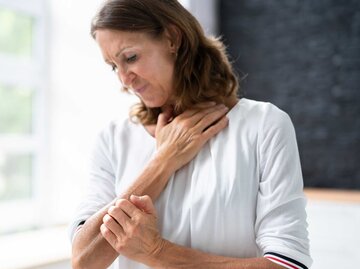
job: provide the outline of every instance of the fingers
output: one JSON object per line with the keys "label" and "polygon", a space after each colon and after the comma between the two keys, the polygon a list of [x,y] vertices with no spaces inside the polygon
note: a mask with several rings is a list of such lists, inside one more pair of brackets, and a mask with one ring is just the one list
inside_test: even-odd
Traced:
{"label": "fingers", "polygon": [[199,132],[202,132],[207,129],[212,125],[223,117],[227,113],[229,109],[225,106],[223,105],[219,105],[215,107],[217,108],[210,111],[204,115],[201,115],[201,117],[198,121],[195,127]]}
{"label": "fingers", "polygon": [[102,235],[109,243],[112,247],[116,247],[117,237],[109,228],[107,228],[105,224],[102,224],[100,227],[100,231]]}
{"label": "fingers", "polygon": [[[122,210],[127,215],[131,218],[135,215],[139,213],[141,211],[129,201],[125,199],[118,199],[115,203],[115,208],[118,208]],[[110,212],[110,209],[109,210]]]}
{"label": "fingers", "polygon": [[[194,126],[201,119],[206,115],[213,112],[223,108],[226,107],[222,104],[220,104],[216,105],[216,103],[212,101],[208,102],[205,102],[197,104],[191,109],[189,109],[185,111],[176,118],[176,121],[184,121],[184,120],[188,121],[189,126]],[[173,116],[173,112],[172,107],[169,106],[164,109],[162,113],[159,114],[156,129],[156,133],[169,123],[169,121]]]}
{"label": "fingers", "polygon": [[139,196],[131,195],[130,200],[120,199],[115,202],[115,205],[110,207],[107,214],[103,217],[103,223],[100,227],[101,234],[118,253],[126,256],[128,254],[135,255],[143,253],[147,254],[153,252],[154,239],[159,238],[159,234],[156,225],[156,212],[150,197],[146,195],[144,196]]}
{"label": "fingers", "polygon": [[[116,201],[115,206],[111,206],[108,211],[108,216],[111,218],[108,218],[106,214],[103,219],[103,220],[107,227],[109,228],[117,235],[121,234],[121,232],[129,230],[133,223],[132,218],[141,212],[138,208],[129,201],[124,199],[120,199]],[[116,225],[120,227],[116,229]]]}
{"label": "fingers", "polygon": [[179,119],[188,118],[192,116],[200,111],[205,109],[208,108],[215,107],[216,105],[216,103],[212,101],[208,102],[205,102],[196,104],[192,109],[189,109],[185,111],[180,115],[178,117]]}
{"label": "fingers", "polygon": [[221,104],[220,104],[213,107],[208,108],[200,111],[191,117],[189,120],[191,126],[195,126],[195,130],[197,130],[201,132],[211,125],[214,122],[220,118],[227,113],[228,109],[225,105]]}
{"label": "fingers", "polygon": [[203,135],[204,142],[208,141],[211,138],[217,134],[227,126],[229,121],[227,117],[225,116],[223,116],[220,120],[213,125],[209,127],[209,128],[204,131],[202,135]]}
{"label": "fingers", "polygon": [[103,218],[103,222],[104,226],[108,229],[115,235],[118,237],[120,237],[124,232],[123,228],[119,224],[115,219],[108,214],[106,214]]}
{"label": "fingers", "polygon": [[153,204],[151,199],[148,195],[142,196],[130,195],[130,201],[123,199],[119,199],[115,204],[115,206],[111,206],[108,211],[108,214],[104,215],[103,221],[108,228],[112,230],[116,235],[121,234],[124,230],[126,231],[133,223],[132,218],[133,218],[144,212],[148,214],[156,215],[156,210]]}
{"label": "fingers", "polygon": [[149,214],[156,215],[156,210],[152,202],[151,198],[147,195],[143,196],[139,196],[131,195],[130,198],[131,202],[138,208]]}
{"label": "fingers", "polygon": [[[126,231],[131,225],[131,219],[121,208],[115,206],[109,207],[108,214],[111,219],[108,219],[105,214],[103,221],[109,229],[112,228],[111,230],[117,235],[120,235],[122,231]],[[120,227],[118,228],[114,228],[116,225]],[[106,221],[107,223],[104,222]]]}

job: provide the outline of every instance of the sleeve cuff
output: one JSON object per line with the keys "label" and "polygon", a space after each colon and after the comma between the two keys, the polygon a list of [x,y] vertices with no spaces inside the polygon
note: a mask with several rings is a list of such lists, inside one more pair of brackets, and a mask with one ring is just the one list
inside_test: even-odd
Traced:
{"label": "sleeve cuff", "polygon": [[272,252],[268,252],[264,254],[264,257],[275,263],[280,265],[286,268],[291,269],[309,269],[305,265],[293,259],[287,257],[283,255]]}
{"label": "sleeve cuff", "polygon": [[68,233],[70,238],[71,243],[72,243],[75,236],[77,232],[81,229],[85,222],[85,220],[79,220],[81,221],[77,221],[71,224],[68,229]]}

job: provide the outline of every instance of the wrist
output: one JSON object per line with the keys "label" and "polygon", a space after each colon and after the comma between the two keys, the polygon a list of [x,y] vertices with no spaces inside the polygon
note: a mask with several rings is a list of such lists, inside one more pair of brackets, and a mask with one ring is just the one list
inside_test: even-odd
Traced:
{"label": "wrist", "polygon": [[160,238],[156,245],[156,246],[153,252],[149,255],[149,259],[147,265],[152,268],[156,268],[159,269],[164,267],[164,262],[163,264],[164,259],[163,258],[166,253],[167,248],[169,247],[171,243],[168,241],[162,238]]}
{"label": "wrist", "polygon": [[172,157],[170,152],[166,150],[160,149],[158,150],[157,150],[153,158],[152,157],[152,161],[155,165],[157,167],[165,174],[169,176],[170,176],[177,170],[176,165],[176,160]]}

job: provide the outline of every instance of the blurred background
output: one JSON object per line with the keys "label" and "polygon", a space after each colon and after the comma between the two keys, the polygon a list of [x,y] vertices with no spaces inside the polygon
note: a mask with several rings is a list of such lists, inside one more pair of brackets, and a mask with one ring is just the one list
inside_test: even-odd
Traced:
{"label": "blurred background", "polygon": [[[90,21],[102,0],[77,1],[63,0],[0,0],[0,265],[0,269],[25,268],[70,269],[70,245],[66,227],[84,193],[87,177],[87,163],[96,135],[112,119],[126,117],[129,106],[137,100],[121,92],[119,82],[108,66],[104,64],[99,50],[89,34]],[[287,112],[292,119],[296,130],[308,202],[308,216],[312,255],[314,260],[313,268],[351,268],[360,263],[360,164],[360,2],[356,0],[338,1],[332,0],[312,1],[308,0],[270,1],[244,0],[184,0],[180,2],[198,18],[208,35],[221,35],[241,80],[242,94],[248,98],[271,102]]]}

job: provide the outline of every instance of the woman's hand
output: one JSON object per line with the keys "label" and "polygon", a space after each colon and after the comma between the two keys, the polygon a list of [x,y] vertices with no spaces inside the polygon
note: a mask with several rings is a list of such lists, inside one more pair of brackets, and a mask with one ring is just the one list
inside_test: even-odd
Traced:
{"label": "woman's hand", "polygon": [[103,223],[100,228],[100,230],[103,236],[116,251],[121,255],[123,255],[130,259],[135,260],[139,262],[143,262],[151,258],[156,256],[161,249],[164,241],[159,234],[157,227],[157,214],[150,197],[146,195],[144,196],[139,196],[131,195],[130,200],[120,199],[116,201],[115,205],[110,207],[107,214],[103,217]]}
{"label": "woman's hand", "polygon": [[103,218],[104,222],[100,228],[102,235],[116,251],[118,255],[122,255],[137,262],[142,263],[152,268],[208,268],[235,268],[278,269],[286,269],[283,266],[276,264],[266,258],[238,258],[222,256],[208,253],[174,244],[160,237],[156,224],[156,211],[152,202],[149,196],[137,196],[131,195],[130,200],[118,199],[114,206],[110,207],[107,214]]}
{"label": "woman's hand", "polygon": [[186,111],[175,118],[168,124],[169,120],[172,116],[171,111],[167,110],[160,114],[158,120],[155,132],[155,136],[157,143],[157,153],[162,156],[164,160],[168,161],[174,171],[177,170],[193,159],[207,141],[218,133],[228,125],[228,118],[224,115],[228,112],[228,108],[224,104],[216,105],[212,102],[201,104],[192,109]]}

